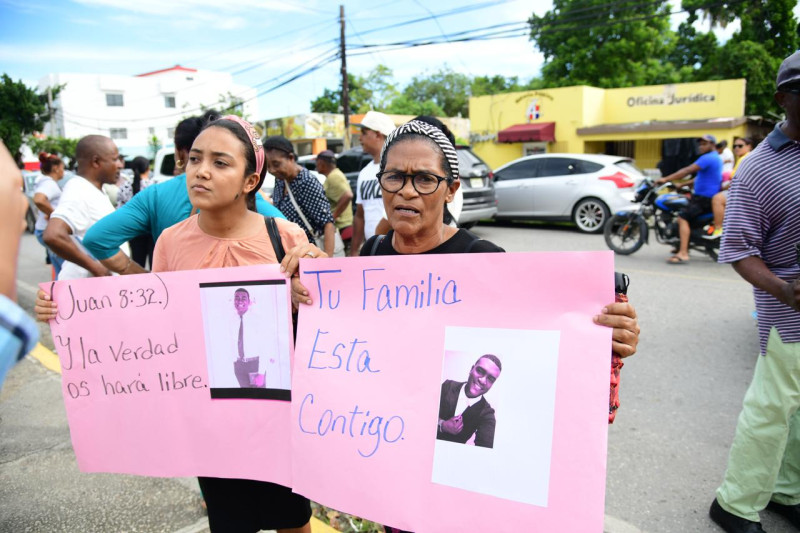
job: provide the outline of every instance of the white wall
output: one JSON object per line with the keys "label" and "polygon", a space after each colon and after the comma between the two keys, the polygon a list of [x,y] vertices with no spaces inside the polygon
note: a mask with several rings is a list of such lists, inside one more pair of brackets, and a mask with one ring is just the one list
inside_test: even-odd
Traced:
{"label": "white wall", "polygon": [[[200,105],[217,108],[220,95],[232,94],[247,101],[244,106],[244,115],[253,120],[258,116],[256,89],[234,84],[231,74],[207,71],[169,70],[165,72],[142,77],[98,74],[51,74],[39,80],[39,90],[43,91],[49,86],[66,85],[55,101],[56,119],[45,127],[45,134],[77,138],[90,134],[111,135],[111,129],[127,129],[126,139],[115,139],[121,153],[128,157],[140,155],[152,157],[147,143],[154,133],[164,145],[172,145],[171,132],[181,119],[201,114]],[[123,107],[107,106],[106,93],[123,94]],[[165,95],[175,95],[175,108],[166,108]]]}

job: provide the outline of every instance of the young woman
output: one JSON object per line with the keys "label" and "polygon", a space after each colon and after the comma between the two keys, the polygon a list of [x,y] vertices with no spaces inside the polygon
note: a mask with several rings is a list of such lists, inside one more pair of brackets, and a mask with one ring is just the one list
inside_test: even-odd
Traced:
{"label": "young woman", "polygon": [[57,182],[64,177],[64,163],[57,155],[41,152],[39,156],[41,177],[36,183],[33,200],[38,209],[37,219],[35,225],[35,235],[37,239],[45,248],[57,278],[63,264],[63,259],[57,255],[44,243],[43,236],[44,231],[47,226],[50,215],[55,209],[61,196],[61,189]]}
{"label": "young woman", "polygon": [[[193,143],[186,166],[186,184],[190,202],[200,213],[165,230],[156,243],[153,265],[153,272],[277,263],[276,254],[267,231],[264,217],[255,211],[256,194],[265,177],[264,152],[251,125],[237,117],[230,115],[207,125]],[[281,532],[310,533],[310,502],[286,487],[271,483],[238,479],[198,478],[208,510],[211,531],[251,532],[275,529]],[[275,219],[285,251],[308,241],[304,231],[297,225],[282,219]]]}
{"label": "young woman", "polygon": [[[198,213],[164,230],[156,242],[152,271],[157,272],[277,263],[276,253],[269,236],[264,216],[255,211],[256,194],[262,184],[266,173],[264,151],[252,126],[238,117],[230,115],[208,123],[196,137],[187,156],[185,185],[191,205]],[[260,481],[202,477],[199,481],[207,507],[211,532],[252,533],[261,530],[275,529],[283,533],[310,533],[310,503],[307,499],[280,485]],[[284,219],[275,218],[284,251],[308,242],[305,232],[297,225]],[[46,321],[56,316],[57,306],[40,291],[36,304],[37,319]]]}

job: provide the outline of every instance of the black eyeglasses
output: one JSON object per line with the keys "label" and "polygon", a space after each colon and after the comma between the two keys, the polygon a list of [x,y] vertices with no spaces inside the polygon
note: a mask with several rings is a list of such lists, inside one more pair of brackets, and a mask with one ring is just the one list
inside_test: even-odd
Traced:
{"label": "black eyeglasses", "polygon": [[733,148],[742,148],[746,145],[742,144],[735,144],[734,143]]}
{"label": "black eyeglasses", "polygon": [[448,181],[448,178],[443,177],[428,173],[419,173],[411,174],[395,171],[383,171],[376,174],[377,178],[382,189],[387,192],[394,193],[398,192],[405,186],[407,179],[411,179],[412,185],[416,192],[422,195],[432,194],[438,189],[439,185],[443,181]]}

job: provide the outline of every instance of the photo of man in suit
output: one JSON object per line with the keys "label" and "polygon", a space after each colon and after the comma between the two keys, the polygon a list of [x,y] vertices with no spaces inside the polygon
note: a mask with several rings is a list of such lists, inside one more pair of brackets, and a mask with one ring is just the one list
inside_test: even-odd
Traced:
{"label": "photo of man in suit", "polygon": [[[245,357],[244,327],[245,321],[244,322],[245,315],[249,309],[251,304],[249,292],[243,288],[237,288],[234,294],[234,307],[239,317],[239,321],[237,339],[237,357],[234,362],[234,372],[240,387],[245,388],[252,387],[265,388],[265,374],[259,373],[259,357]],[[254,324],[250,324],[249,330],[251,335],[257,330]]]}
{"label": "photo of man in suit", "polygon": [[471,368],[466,382],[459,382],[451,380],[445,380],[442,385],[438,422],[437,439],[451,442],[466,443],[475,435],[474,445],[489,448],[493,447],[496,422],[494,409],[483,396],[490,390],[501,373],[502,365],[498,357],[491,354],[483,354]]}

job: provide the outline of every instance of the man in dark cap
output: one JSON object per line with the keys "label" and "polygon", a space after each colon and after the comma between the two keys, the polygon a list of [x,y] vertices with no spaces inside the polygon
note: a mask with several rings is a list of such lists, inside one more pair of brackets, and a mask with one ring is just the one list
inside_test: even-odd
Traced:
{"label": "man in dark cap", "polygon": [[[59,275],[58,280],[110,275],[110,271],[96,259],[90,255],[80,243],[88,229],[97,221],[114,211],[113,205],[102,189],[102,184],[112,184],[117,182],[122,165],[117,146],[110,138],[99,135],[89,135],[80,139],[76,147],[77,175],[65,185],[58,207],[52,212],[43,236],[45,243],[58,255],[66,260]],[[126,242],[119,248],[130,257],[130,251]]]}
{"label": "man in dark cap", "polygon": [[778,72],[775,99],[783,109],[786,117],[740,165],[730,189],[719,261],[732,264],[737,273],[753,286],[758,318],[760,352],[751,384],[745,396],[723,481],[710,508],[711,519],[727,532],[762,533],[759,512],[765,508],[782,516],[800,531],[800,268],[796,247],[800,242],[800,51],[784,60]]}
{"label": "man in dark cap", "polygon": [[694,191],[688,205],[681,211],[678,218],[679,228],[679,244],[678,251],[667,262],[674,265],[689,263],[689,245],[691,230],[703,224],[698,220],[702,215],[712,213],[711,201],[714,195],[720,191],[722,180],[722,160],[716,149],[716,139],[713,135],[707,134],[698,139],[698,148],[701,155],[694,163],[656,181],[659,184],[681,179],[696,173],[695,179],[689,181],[684,185],[694,185]]}
{"label": "man in dark cap", "polygon": [[337,167],[335,154],[330,150],[324,150],[317,155],[316,162],[316,170],[327,177],[323,185],[326,196],[330,204],[336,227],[339,231],[347,249],[352,235],[353,214],[352,205],[353,194],[345,175]]}

